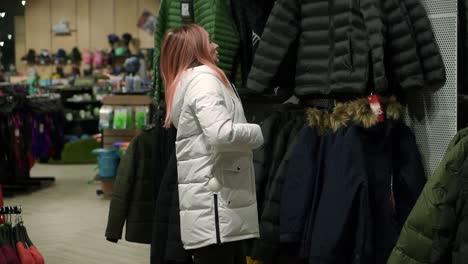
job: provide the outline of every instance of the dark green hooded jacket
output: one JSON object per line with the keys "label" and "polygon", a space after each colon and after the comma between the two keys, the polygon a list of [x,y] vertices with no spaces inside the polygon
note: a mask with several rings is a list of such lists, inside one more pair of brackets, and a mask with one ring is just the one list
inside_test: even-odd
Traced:
{"label": "dark green hooded jacket", "polygon": [[110,205],[108,221],[105,235],[107,240],[115,242],[122,238],[122,233],[124,222],[126,225],[126,232],[125,239],[130,242],[150,244],[152,236],[153,218],[155,204],[154,181],[155,170],[160,169],[155,167],[155,154],[157,139],[156,133],[157,128],[148,128],[133,139],[120,163],[115,181],[113,187],[112,199]]}

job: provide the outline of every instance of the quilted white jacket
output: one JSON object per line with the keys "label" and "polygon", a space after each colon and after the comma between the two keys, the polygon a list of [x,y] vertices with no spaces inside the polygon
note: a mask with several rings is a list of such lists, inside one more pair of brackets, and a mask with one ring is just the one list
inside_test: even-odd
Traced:
{"label": "quilted white jacket", "polygon": [[182,77],[174,97],[173,114],[172,122],[177,129],[176,150],[178,165],[178,179],[181,231],[181,236],[185,250],[194,249],[211,245],[259,237],[256,195],[252,150],[263,144],[263,137],[259,125],[247,123],[241,103],[235,92],[229,91],[224,85],[213,70],[206,66],[199,66],[186,71]]}

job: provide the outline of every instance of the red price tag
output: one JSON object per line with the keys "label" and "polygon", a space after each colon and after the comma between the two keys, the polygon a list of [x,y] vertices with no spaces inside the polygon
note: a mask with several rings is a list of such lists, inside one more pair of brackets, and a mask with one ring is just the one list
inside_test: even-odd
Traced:
{"label": "red price tag", "polygon": [[383,122],[385,117],[384,118],[384,113],[382,109],[382,106],[380,101],[380,97],[377,95],[372,95],[368,96],[368,101],[371,109],[376,116],[378,121],[381,122]]}

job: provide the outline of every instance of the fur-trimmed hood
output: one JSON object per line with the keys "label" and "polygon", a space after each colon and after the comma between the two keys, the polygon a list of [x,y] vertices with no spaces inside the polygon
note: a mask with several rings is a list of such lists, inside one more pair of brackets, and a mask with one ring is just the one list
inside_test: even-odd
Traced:
{"label": "fur-trimmed hood", "polygon": [[[330,129],[335,133],[339,128],[347,126],[348,122],[352,121],[357,125],[369,128],[377,124],[378,122],[377,118],[370,107],[367,97],[356,100],[344,103],[338,103],[334,108],[332,112],[327,112],[317,108],[307,108],[306,110],[307,122],[310,127],[315,128],[322,134]],[[396,97],[392,96],[388,98],[382,97],[381,99],[385,114],[385,118],[393,120],[400,120],[403,114],[403,106],[397,101]]]}

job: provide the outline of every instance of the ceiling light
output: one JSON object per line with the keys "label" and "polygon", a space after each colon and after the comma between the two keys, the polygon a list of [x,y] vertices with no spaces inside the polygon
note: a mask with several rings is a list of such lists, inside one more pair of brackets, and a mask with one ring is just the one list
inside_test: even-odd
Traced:
{"label": "ceiling light", "polygon": [[1,48],[2,47],[4,46],[4,42],[2,40],[0,43]]}
{"label": "ceiling light", "polygon": [[0,17],[4,18],[6,14],[6,12],[0,12]]}
{"label": "ceiling light", "polygon": [[21,3],[24,7],[26,5],[26,1],[24,0],[22,0]]}
{"label": "ceiling light", "polygon": [[12,35],[11,34],[7,34],[9,35],[7,36],[10,41],[12,39]]}

